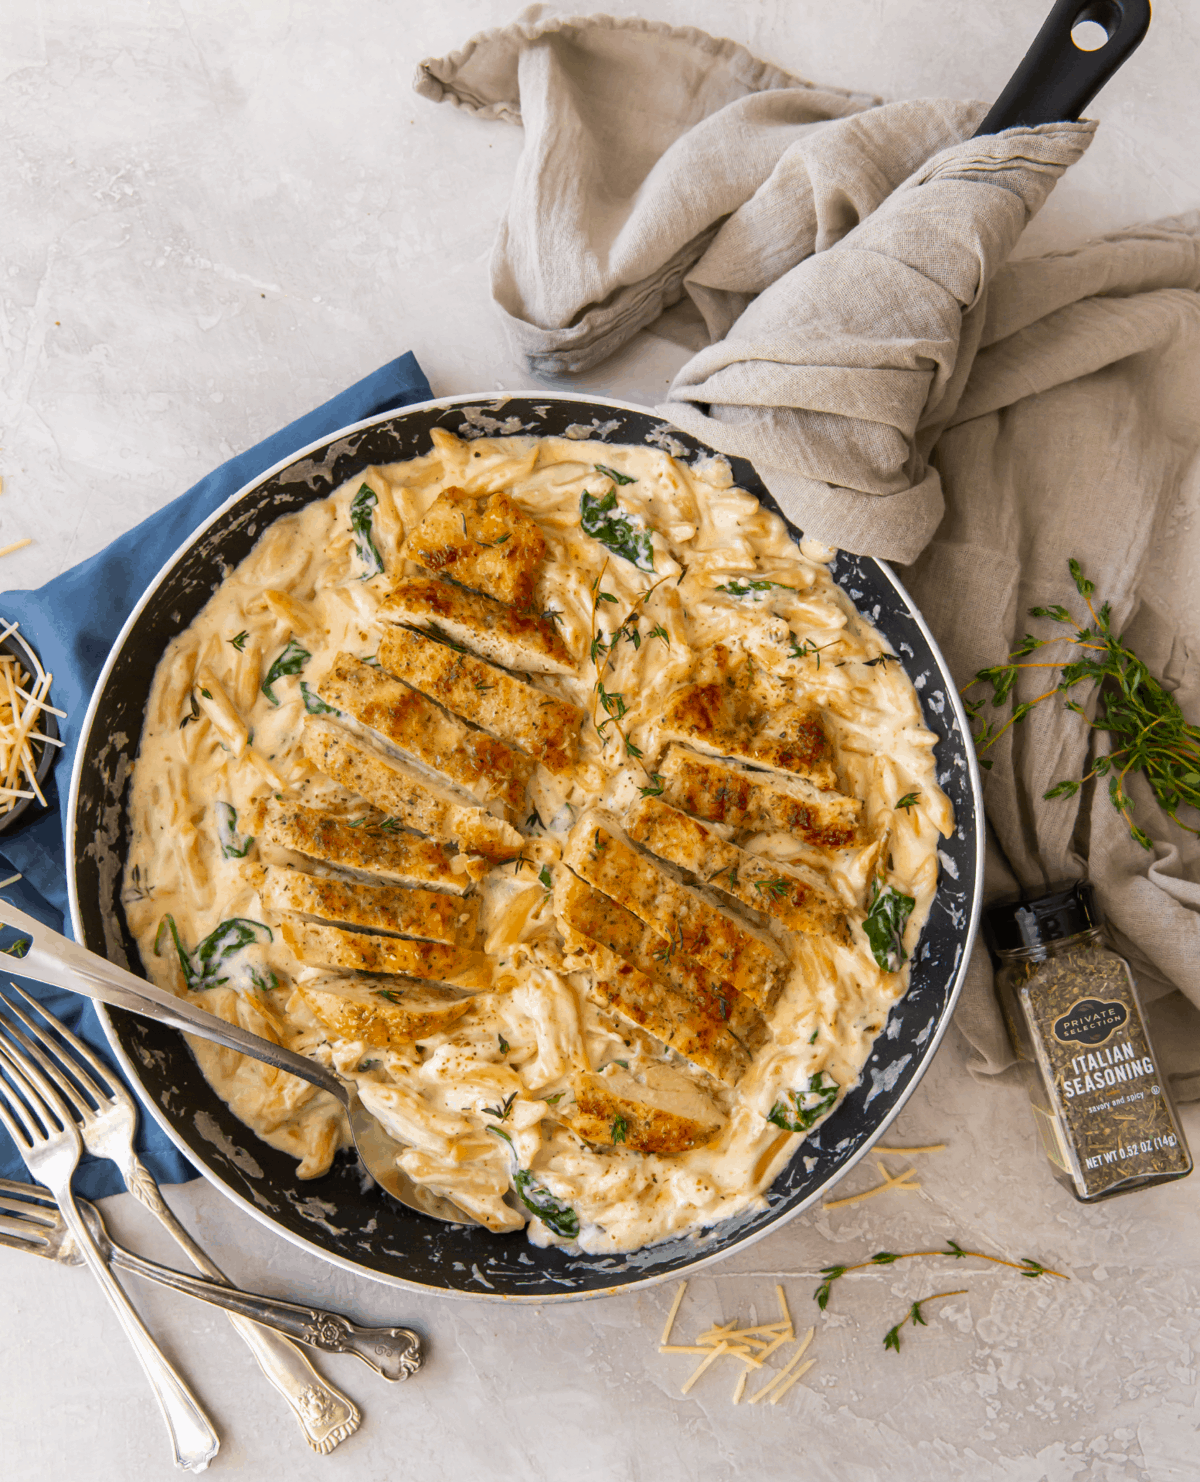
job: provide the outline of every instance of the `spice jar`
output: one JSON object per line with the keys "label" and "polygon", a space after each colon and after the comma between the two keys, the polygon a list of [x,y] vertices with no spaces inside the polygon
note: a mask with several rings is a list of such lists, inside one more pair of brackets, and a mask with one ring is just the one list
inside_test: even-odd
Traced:
{"label": "spice jar", "polygon": [[996,978],[998,998],[1017,1057],[1023,1068],[1037,1125],[1056,1178],[1085,1203],[1187,1176],[1193,1162],[1147,1036],[1137,991],[1128,965],[1107,940],[1090,885],[1081,880],[1037,898],[996,905],[986,913],[991,943],[999,962]]}

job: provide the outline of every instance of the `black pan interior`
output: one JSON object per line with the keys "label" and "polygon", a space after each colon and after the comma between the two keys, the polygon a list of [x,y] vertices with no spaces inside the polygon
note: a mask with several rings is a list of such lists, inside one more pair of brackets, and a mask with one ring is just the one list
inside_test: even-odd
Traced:
{"label": "black pan interior", "polygon": [[[977,842],[980,823],[965,738],[933,649],[884,567],[871,559],[839,554],[833,575],[858,608],[889,639],[917,686],[927,726],[938,735],[938,780],[954,805],[959,827],[941,847],[943,861],[938,892],[912,967],[910,992],[893,1010],[857,1085],[771,1188],[762,1207],[695,1237],[678,1238],[629,1255],[600,1258],[531,1247],[520,1232],[501,1238],[471,1226],[449,1226],[398,1206],[362,1180],[354,1157],[343,1155],[330,1173],[317,1181],[299,1181],[294,1160],[259,1141],[210,1090],[179,1033],[123,1012],[110,1011],[116,1034],[154,1102],[197,1164],[257,1213],[319,1250],[381,1277],[464,1294],[540,1300],[599,1292],[659,1278],[751,1240],[796,1210],[861,1151],[906,1096],[937,1041],[953,1003],[978,890]],[[648,413],[587,402],[522,397],[435,405],[400,412],[330,441],[246,493],[174,562],[119,647],[80,751],[74,861],[81,941],[141,974],[141,961],[120,907],[121,869],[127,846],[126,792],[155,668],[167,642],[193,620],[227,570],[245,558],[271,520],[324,497],[367,464],[397,462],[429,451],[434,426],[465,436],[520,433],[597,437],[613,443],[657,443],[687,461],[711,457],[711,450]],[[734,480],[778,513],[778,508],[749,463],[734,459]]]}

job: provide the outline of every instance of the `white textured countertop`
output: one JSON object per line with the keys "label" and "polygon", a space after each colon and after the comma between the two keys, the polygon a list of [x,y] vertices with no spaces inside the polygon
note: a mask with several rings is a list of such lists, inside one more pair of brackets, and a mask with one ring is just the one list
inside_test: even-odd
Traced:
{"label": "white textured countertop", "polygon": [[[261,1227],[200,1181],[170,1192],[172,1203],[229,1275],[245,1285],[342,1309],[366,1324],[411,1323],[427,1336],[430,1359],[414,1381],[391,1388],[350,1358],[319,1362],[364,1408],[364,1428],[328,1458],[314,1457],[220,1314],[153,1289],[136,1288],[149,1323],[192,1380],[224,1438],[212,1475],[232,1479],[552,1479],[556,1482],[803,1477],[811,1481],[1190,1482],[1199,1476],[1200,1178],[1092,1208],[1079,1207],[1050,1177],[1019,1089],[974,1084],[953,1030],[887,1143],[947,1142],[947,1151],[913,1159],[923,1188],[801,1218],[692,1282],[676,1329],[683,1342],[717,1319],[772,1320],[775,1280],[783,1280],[800,1328],[816,1321],[815,1366],[778,1406],[731,1406],[734,1368],[717,1365],[681,1398],[693,1359],[655,1351],[673,1288],[544,1309],[416,1297],[338,1272]],[[29,535],[35,544],[3,560],[0,586],[34,586],[93,552],[221,462],[407,348],[416,353],[438,394],[528,386],[489,308],[485,265],[520,143],[519,130],[425,103],[409,90],[415,64],[516,13],[506,0],[113,0],[8,0],[0,5],[0,209],[6,249],[0,272],[0,546]],[[87,1275],[0,1250],[0,1476],[31,1482],[145,1482],[174,1475],[158,1413],[117,1324]],[[812,79],[886,94],[995,97],[1044,17],[1048,0],[839,0],[616,0],[607,9],[704,27]],[[1096,142],[1027,233],[1023,255],[1200,205],[1194,122],[1200,15],[1194,0],[1160,0],[1147,42],[1089,111],[1103,121]],[[1072,1279],[1031,1281],[982,1262],[913,1261],[844,1278],[823,1317],[810,1299],[821,1266],[948,1239],[1013,1259],[1032,1255]],[[646,334],[609,364],[557,386],[653,402],[684,357],[674,345]],[[149,1255],[173,1256],[151,1221],[124,1196],[105,1202],[111,1225]],[[961,1285],[969,1293],[934,1305],[895,1355],[881,1341],[915,1298]],[[1200,531],[1186,510],[1175,523],[1169,559],[1200,572]],[[877,1181],[869,1160],[837,1192]],[[1200,1107],[1184,1115],[1194,1149],[1200,1147]],[[1195,610],[1178,620],[1200,634]]]}

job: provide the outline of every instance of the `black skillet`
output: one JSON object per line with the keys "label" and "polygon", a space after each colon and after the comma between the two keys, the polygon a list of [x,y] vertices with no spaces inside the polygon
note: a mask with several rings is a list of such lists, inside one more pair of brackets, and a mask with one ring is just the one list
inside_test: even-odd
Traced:
{"label": "black skillet", "polygon": [[[910,993],[894,1009],[858,1084],[768,1191],[763,1207],[699,1235],[665,1242],[629,1256],[583,1257],[530,1247],[521,1235],[497,1238],[476,1227],[442,1225],[397,1205],[364,1184],[353,1161],[342,1160],[320,1181],[300,1183],[293,1160],[259,1142],[210,1091],[179,1034],[116,1010],[108,1015],[114,1047],[168,1135],[215,1183],[252,1215],[337,1264],[390,1282],[461,1295],[540,1301],[635,1287],[701,1266],[759,1238],[807,1206],[867,1151],[907,1100],[946,1028],[959,991],[980,905],[983,821],[976,765],[962,708],[933,640],[886,563],[842,553],[833,567],[835,579],[888,639],[917,685],[926,724],[938,735],[938,780],[956,806],[957,830],[943,848],[939,891],[912,965]],[[324,496],[364,464],[409,458],[429,449],[429,429],[438,425],[469,435],[490,420],[546,435],[585,425],[614,442],[664,442],[687,460],[708,456],[707,448],[642,410],[609,402],[533,394],[496,403],[469,397],[406,410],[340,433],[258,481],[218,513],[157,578],[115,645],[87,717],[73,779],[72,916],[78,940],[136,968],[139,960],[120,906],[120,864],[127,846],[126,794],[154,669],[165,644],[191,622],[228,569],[246,556],[272,519]],[[1142,39],[1151,18],[1147,0],[1058,0],[1035,42],[977,133],[1075,118]],[[1072,30],[1089,19],[1108,32],[1104,46],[1085,52],[1071,39]],[[735,460],[735,478],[770,508],[777,507],[750,465]]]}

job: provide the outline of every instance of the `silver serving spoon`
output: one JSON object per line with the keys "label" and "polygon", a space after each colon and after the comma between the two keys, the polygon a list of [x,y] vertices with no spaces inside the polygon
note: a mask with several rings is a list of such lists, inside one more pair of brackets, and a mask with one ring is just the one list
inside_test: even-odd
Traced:
{"label": "silver serving spoon", "polygon": [[20,974],[201,1037],[295,1075],[336,1097],[346,1112],[358,1154],[368,1173],[389,1195],[407,1207],[447,1222],[462,1224],[482,1223],[451,1201],[414,1182],[395,1162],[405,1147],[391,1138],[361,1104],[354,1082],[312,1060],[229,1023],[110,962],[56,932],[6,902],[0,901],[0,922],[22,932],[32,943],[20,962]]}
{"label": "silver serving spoon", "polygon": [[[275,1329],[300,1342],[327,1352],[353,1354],[391,1383],[407,1379],[419,1369],[423,1358],[419,1336],[408,1328],[363,1328],[338,1313],[268,1297],[180,1272],[127,1251],[110,1236],[98,1208],[78,1197],[77,1205],[105,1260],[123,1271],[135,1274]],[[85,1263],[50,1191],[38,1186],[0,1179],[0,1245],[41,1256],[64,1265],[78,1266]]]}

